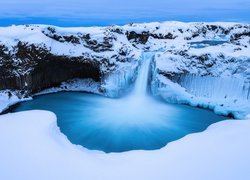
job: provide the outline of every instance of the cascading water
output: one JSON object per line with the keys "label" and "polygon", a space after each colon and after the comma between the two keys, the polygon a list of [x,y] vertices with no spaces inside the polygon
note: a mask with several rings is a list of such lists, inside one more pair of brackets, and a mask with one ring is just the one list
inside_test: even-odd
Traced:
{"label": "cascading water", "polygon": [[126,94],[127,90],[130,89],[130,85],[132,84],[135,79],[135,77],[137,73],[137,77],[131,93],[128,95],[135,97],[144,97],[147,95],[148,85],[149,72],[151,61],[153,58],[155,53],[153,52],[146,52],[141,54],[140,65],[138,73],[135,72],[137,68],[134,64],[128,67],[124,67],[118,71],[114,72],[111,74],[107,75],[104,79],[103,86],[106,91],[106,95],[109,97],[119,97],[123,94]]}
{"label": "cascading water", "polygon": [[[169,142],[176,140],[190,133],[202,131],[206,129],[210,124],[225,119],[208,111],[180,105],[171,105],[155,99],[149,95],[148,90],[150,67],[151,62],[154,56],[154,52],[144,52],[141,57],[141,65],[139,69],[137,79],[135,83],[133,91],[126,97],[119,99],[113,99],[91,94],[80,93],[78,92],[59,93],[35,97],[34,100],[21,103],[14,111],[18,111],[34,109],[41,109],[53,111],[58,116],[58,125],[60,129],[68,138],[72,143],[81,145],[89,149],[100,150],[107,152],[120,152],[139,149],[148,150],[158,149],[164,146]],[[122,76],[118,76],[119,81]]]}
{"label": "cascading water", "polygon": [[146,52],[142,54],[141,64],[142,62],[142,64],[138,73],[137,79],[135,83],[134,90],[132,94],[133,96],[138,97],[145,97],[147,96],[148,88],[148,82],[150,70],[150,65],[155,53],[151,52]]}

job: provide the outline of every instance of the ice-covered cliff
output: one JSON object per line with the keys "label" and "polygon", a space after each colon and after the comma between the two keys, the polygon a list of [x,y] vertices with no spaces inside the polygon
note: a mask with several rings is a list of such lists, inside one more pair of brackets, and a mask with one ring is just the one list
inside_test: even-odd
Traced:
{"label": "ice-covered cliff", "polygon": [[8,89],[32,92],[37,92],[43,89],[56,86],[65,81],[76,78],[91,79],[100,84],[96,91],[111,96],[119,95],[132,85],[135,79],[137,67],[140,63],[141,56],[144,51],[155,52],[152,68],[151,87],[153,94],[163,96],[168,102],[178,102],[209,107],[214,110],[215,107],[236,106],[243,102],[244,106],[248,108],[250,92],[250,25],[234,23],[197,23],[164,22],[160,23],[132,24],[122,26],[73,28],[66,28],[44,25],[29,25],[5,27],[0,28],[0,90]]}

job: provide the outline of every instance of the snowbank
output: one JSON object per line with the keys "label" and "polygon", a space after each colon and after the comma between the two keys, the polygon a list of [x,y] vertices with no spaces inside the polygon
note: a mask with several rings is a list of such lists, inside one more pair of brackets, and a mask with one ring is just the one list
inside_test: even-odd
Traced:
{"label": "snowbank", "polygon": [[0,113],[4,111],[10,107],[10,106],[22,101],[28,100],[32,99],[29,97],[25,97],[25,94],[21,93],[17,91],[5,90],[0,90]]}
{"label": "snowbank", "polygon": [[153,151],[137,151],[115,154],[106,154],[96,151],[90,151],[70,143],[65,136],[61,134],[56,124],[56,117],[53,113],[45,111],[28,111],[0,116],[0,158],[1,162],[0,175],[0,179],[9,180],[22,180],[67,179],[76,180],[81,179],[104,180],[126,180],[130,179],[139,180],[159,180],[163,179],[180,180],[215,180],[219,179],[236,180],[248,180],[250,177],[249,166],[250,168],[250,158],[249,154],[250,150],[250,120],[231,120],[220,122],[209,127],[205,132],[189,135],[177,141],[171,143],[159,150]]}

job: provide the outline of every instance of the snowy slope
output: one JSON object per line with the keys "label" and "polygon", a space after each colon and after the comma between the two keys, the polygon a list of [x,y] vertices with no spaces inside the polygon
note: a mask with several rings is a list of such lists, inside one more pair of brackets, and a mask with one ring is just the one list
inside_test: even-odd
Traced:
{"label": "snowy slope", "polygon": [[218,180],[222,179],[231,180],[248,180],[250,177],[249,166],[250,168],[250,145],[249,141],[250,135],[250,120],[232,121],[228,120],[212,125],[204,132],[190,135],[169,144],[165,147],[159,150],[153,151],[137,151],[115,154],[106,154],[102,152],[88,150],[70,143],[63,134],[60,133],[59,129],[56,125],[56,118],[54,114],[46,111],[30,111],[0,116],[0,142],[1,146],[0,153],[1,166],[0,171],[0,179],[9,180],[24,180],[65,179],[77,180],[81,179],[102,180],[153,180],[158,179],[185,180]]}

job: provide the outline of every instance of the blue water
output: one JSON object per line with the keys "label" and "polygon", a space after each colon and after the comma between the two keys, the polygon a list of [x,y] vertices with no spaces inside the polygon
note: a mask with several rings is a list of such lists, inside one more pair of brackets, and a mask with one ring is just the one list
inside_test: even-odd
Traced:
{"label": "blue water", "polygon": [[218,116],[212,112],[202,109],[186,106],[169,104],[149,97],[140,99],[140,98],[131,97],[119,99],[111,99],[96,95],[77,92],[62,92],[60,93],[38,96],[33,99],[35,100],[20,103],[13,111],[16,112],[26,110],[31,110],[35,109],[48,110],[54,112],[58,118],[57,122],[60,129],[68,138],[72,143],[77,144],[92,150],[100,150],[106,152],[122,152],[132,150],[152,150],[161,148],[170,142],[178,139],[188,134],[203,131],[211,124],[225,119],[225,117]]}
{"label": "blue water", "polygon": [[221,40],[204,40],[206,41],[195,42],[191,42],[190,44],[192,48],[197,48],[197,49],[206,47],[211,46],[215,46],[224,44],[228,42],[229,41]]}

